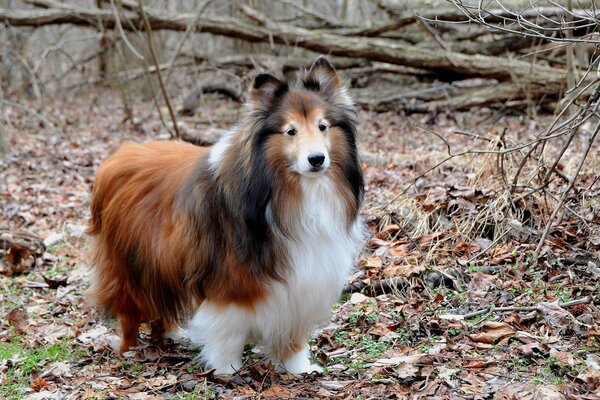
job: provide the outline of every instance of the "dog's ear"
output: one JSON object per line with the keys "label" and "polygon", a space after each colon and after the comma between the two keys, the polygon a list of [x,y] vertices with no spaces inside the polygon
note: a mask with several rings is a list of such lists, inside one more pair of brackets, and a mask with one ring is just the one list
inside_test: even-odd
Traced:
{"label": "dog's ear", "polygon": [[301,79],[303,86],[307,89],[318,93],[330,103],[348,107],[352,107],[353,103],[348,94],[347,89],[335,69],[326,57],[320,55],[314,62],[310,68]]}
{"label": "dog's ear", "polygon": [[275,99],[283,95],[288,89],[287,83],[271,74],[264,73],[258,75],[255,77],[249,92],[249,101],[252,108],[264,108],[269,107],[273,103]]}

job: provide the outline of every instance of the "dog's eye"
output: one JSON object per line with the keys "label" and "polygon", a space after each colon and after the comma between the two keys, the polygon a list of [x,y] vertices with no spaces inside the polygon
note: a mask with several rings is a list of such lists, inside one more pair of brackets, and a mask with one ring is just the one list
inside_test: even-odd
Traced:
{"label": "dog's eye", "polygon": [[295,133],[297,133],[295,128],[291,128],[289,129],[285,132],[285,133],[290,136],[293,136],[297,134]]}
{"label": "dog's eye", "polygon": [[319,130],[321,131],[325,131],[327,128],[327,126],[323,124],[320,124],[319,126]]}

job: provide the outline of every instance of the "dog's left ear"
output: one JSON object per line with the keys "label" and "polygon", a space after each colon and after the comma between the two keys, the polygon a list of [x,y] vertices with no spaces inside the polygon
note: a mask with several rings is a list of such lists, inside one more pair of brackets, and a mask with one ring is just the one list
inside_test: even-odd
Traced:
{"label": "dog's left ear", "polygon": [[307,89],[318,93],[326,99],[329,103],[341,105],[348,107],[352,107],[353,103],[348,94],[347,89],[335,69],[326,57],[320,55],[301,79],[303,86]]}

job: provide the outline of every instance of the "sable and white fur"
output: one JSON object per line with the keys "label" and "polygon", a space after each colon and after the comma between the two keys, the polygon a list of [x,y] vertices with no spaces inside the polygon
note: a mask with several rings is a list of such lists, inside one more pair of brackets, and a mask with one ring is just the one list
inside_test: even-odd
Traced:
{"label": "sable and white fur", "polygon": [[232,373],[242,367],[242,350],[247,341],[259,344],[278,365],[295,374],[320,370],[311,363],[307,340],[316,325],[327,320],[354,261],[362,227],[358,215],[363,193],[363,181],[356,150],[356,112],[343,84],[330,63],[321,56],[294,86],[267,73],[257,76],[250,91],[246,112],[242,120],[209,150],[178,142],[154,142],[142,145],[127,143],[105,162],[98,171],[93,191],[89,233],[95,236],[95,277],[89,296],[98,304],[104,306],[120,320],[122,334],[121,352],[136,345],[138,325],[152,320],[159,333],[187,324],[189,338],[204,345],[201,355],[207,365],[221,373]]}

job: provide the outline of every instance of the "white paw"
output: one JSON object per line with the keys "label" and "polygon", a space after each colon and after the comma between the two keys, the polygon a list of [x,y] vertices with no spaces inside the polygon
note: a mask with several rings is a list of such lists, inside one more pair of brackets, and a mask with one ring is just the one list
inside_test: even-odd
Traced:
{"label": "white paw", "polygon": [[310,362],[310,353],[307,345],[305,348],[295,354],[283,363],[283,369],[290,373],[296,375],[305,374],[315,373],[313,372],[322,373],[323,369],[319,366]]}
{"label": "white paw", "polygon": [[241,358],[233,361],[228,362],[221,359],[208,359],[205,354],[201,355],[201,360],[204,361],[205,367],[207,369],[214,369],[214,375],[232,375],[238,372],[242,369],[242,363]]}
{"label": "white paw", "polygon": [[323,368],[315,364],[309,364],[309,365],[304,368],[303,368],[298,372],[294,373],[297,374],[302,374],[307,373],[305,374],[318,373],[323,373]]}
{"label": "white paw", "polygon": [[241,365],[237,367],[235,367],[232,365],[228,366],[220,366],[215,368],[214,375],[232,375],[236,373],[241,369]]}

